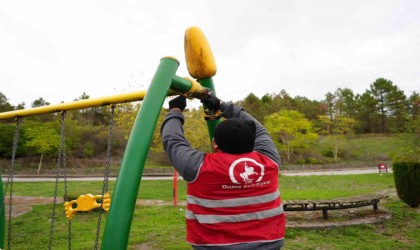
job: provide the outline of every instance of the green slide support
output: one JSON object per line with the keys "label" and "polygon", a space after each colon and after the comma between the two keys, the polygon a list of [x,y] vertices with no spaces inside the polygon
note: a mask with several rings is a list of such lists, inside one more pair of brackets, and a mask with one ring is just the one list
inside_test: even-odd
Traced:
{"label": "green slide support", "polygon": [[[4,249],[4,245],[5,227],[5,201],[3,191],[3,185],[1,181],[0,184],[0,196],[2,200],[1,199],[0,208],[0,249]],[[0,175],[0,180],[2,177],[0,173]]]}
{"label": "green slide support", "polygon": [[144,167],[149,148],[159,115],[173,78],[180,63],[173,58],[162,58],[150,85],[135,121],[126,149],[114,191],[110,209],[104,231],[102,242],[102,249],[112,250],[121,249],[126,249],[128,242],[133,215]]}
{"label": "green slide support", "polygon": [[[211,89],[214,94],[216,95],[216,93],[212,77],[209,78],[201,79],[198,80],[198,81],[204,88]],[[210,141],[212,140],[214,136],[214,132],[215,128],[220,122],[220,120],[208,120],[207,123],[208,130],[210,139]]]}

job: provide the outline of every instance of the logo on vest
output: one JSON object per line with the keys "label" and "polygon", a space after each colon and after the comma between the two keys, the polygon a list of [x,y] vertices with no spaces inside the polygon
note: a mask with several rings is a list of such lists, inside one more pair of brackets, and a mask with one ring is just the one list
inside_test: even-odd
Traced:
{"label": "logo on vest", "polygon": [[264,166],[253,159],[249,158],[240,158],[232,163],[229,169],[229,174],[231,181],[235,184],[245,185],[250,184],[257,183],[261,181],[264,175]]}

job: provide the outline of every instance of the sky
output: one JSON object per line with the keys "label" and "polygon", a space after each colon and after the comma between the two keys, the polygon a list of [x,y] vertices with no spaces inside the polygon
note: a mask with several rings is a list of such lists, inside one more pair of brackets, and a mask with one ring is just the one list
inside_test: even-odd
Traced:
{"label": "sky", "polygon": [[176,75],[183,77],[189,76],[184,55],[184,34],[187,27],[196,26],[203,31],[213,52],[217,66],[217,73],[213,78],[218,96],[225,101],[242,100],[251,92],[260,97],[266,94],[278,94],[283,88],[292,97],[303,96],[313,100],[323,100],[327,92],[333,92],[339,88],[350,88],[356,93],[362,93],[379,77],[389,79],[409,96],[413,91],[420,92],[420,0],[357,0],[347,1],[325,0],[280,1],[276,0],[162,0],[146,1],[124,0],[74,0],[70,1],[48,0],[1,0],[0,5],[0,90],[13,106],[23,102],[29,107],[32,102],[40,97],[52,104],[72,101],[85,93],[94,98],[147,89],[161,58],[165,56],[174,56],[181,62]]}

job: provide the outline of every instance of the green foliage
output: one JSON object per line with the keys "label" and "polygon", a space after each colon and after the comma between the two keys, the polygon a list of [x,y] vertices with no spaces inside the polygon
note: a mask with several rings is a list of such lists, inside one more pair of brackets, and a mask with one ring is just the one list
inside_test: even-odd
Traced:
{"label": "green foliage", "polygon": [[327,116],[321,116],[319,117],[321,128],[319,133],[324,134],[330,135],[323,141],[326,142],[328,146],[331,150],[334,160],[337,161],[338,157],[339,151],[344,149],[348,142],[349,137],[353,132],[353,128],[356,122],[353,118],[345,117],[340,115],[336,115],[331,118]]}
{"label": "green foliage", "polygon": [[158,118],[157,122],[150,147],[150,151],[153,152],[163,153],[164,152],[163,147],[161,142],[160,131],[162,125],[165,117],[167,113],[167,110],[163,108],[162,108]]}
{"label": "green foliage", "polygon": [[[14,136],[16,128],[16,125],[12,124],[0,124],[0,157],[7,158],[11,158],[13,145]],[[22,156],[25,150],[24,143],[24,138],[20,137],[19,139],[18,137],[18,145],[16,155],[16,157]],[[24,129],[20,129],[21,131]]]}
{"label": "green foliage", "polygon": [[45,100],[41,97],[40,98],[32,102],[31,107],[39,107],[49,105],[51,104]]}
{"label": "green foliage", "polygon": [[401,148],[397,151],[392,152],[391,157],[393,158],[394,162],[420,162],[420,147],[416,147],[416,148],[406,146]]}
{"label": "green foliage", "polygon": [[[284,154],[287,161],[308,164],[308,162],[323,163],[331,161],[363,159],[372,158],[389,158],[388,150],[395,146],[374,144],[364,140],[360,146],[354,143],[358,140],[351,140],[355,133],[359,136],[369,133],[384,133],[389,134],[408,133],[415,136],[404,138],[409,145],[413,139],[420,141],[420,93],[414,92],[407,98],[404,93],[392,81],[382,78],[378,78],[361,94],[355,94],[351,89],[341,88],[327,93],[324,100],[318,101],[299,96],[292,97],[284,89],[277,93],[265,94],[260,98],[251,92],[246,98],[237,102],[241,106],[264,125],[267,118],[281,111],[298,111],[306,119],[312,123],[320,135],[329,135],[316,142],[317,146],[312,148],[311,140],[302,143],[298,136],[293,136],[293,140],[287,140],[284,133],[272,134],[278,148]],[[66,112],[66,137],[67,153],[69,157],[84,158],[90,158],[101,157],[105,154],[110,114],[108,106]],[[118,104],[116,109],[115,124],[113,131],[112,153],[113,157],[122,158],[125,147],[140,106],[140,102]],[[190,141],[193,147],[205,151],[210,151],[207,129],[201,115],[202,110],[188,109],[183,112],[187,120],[184,126],[186,136]],[[35,141],[26,143],[27,138],[24,132],[27,128],[40,126],[39,123],[56,123],[52,128],[59,132],[59,113],[27,117],[23,121],[17,156],[29,157],[37,150],[46,150],[46,147],[30,146]],[[162,109],[153,137],[148,160],[167,165],[160,140],[160,126],[166,113],[165,109]],[[0,128],[0,157],[10,157],[13,133],[13,125]],[[23,108],[24,104],[20,104],[15,107],[9,103],[7,97],[0,92],[0,112]],[[411,147],[402,148],[396,155],[400,158],[409,158],[419,152]],[[32,108],[47,105],[47,101],[41,97],[31,103]],[[289,120],[287,126],[296,127],[302,126],[293,120]],[[91,97],[84,92],[76,100],[85,100]],[[51,159],[54,150],[52,149],[45,157]],[[283,124],[272,124],[272,129]],[[3,125],[12,121],[0,121]],[[368,143],[375,148],[367,148]],[[382,154],[379,149],[386,149]],[[377,140],[382,141],[382,137]]]}
{"label": "green foliage", "polygon": [[89,158],[93,156],[94,156],[94,146],[92,142],[86,142],[83,147],[83,154],[85,157],[89,157]]}
{"label": "green foliage", "polygon": [[[374,98],[376,102],[376,108],[379,113],[380,130],[379,132],[383,133],[391,131],[391,130],[400,131],[405,128],[405,123],[404,123],[407,118],[406,103],[406,97],[403,91],[399,90],[398,86],[393,85],[392,81],[382,78],[378,78],[375,82],[370,85],[370,92]],[[388,126],[390,122],[394,126]]]}
{"label": "green foliage", "polygon": [[418,162],[394,162],[393,167],[394,176],[397,193],[401,200],[411,207],[418,207],[420,204],[420,161]]}
{"label": "green foliage", "polygon": [[242,106],[245,110],[259,121],[262,121],[264,118],[264,113],[263,108],[264,104],[265,102],[265,104],[269,103],[269,99],[268,96],[265,96],[265,100],[264,103],[254,94],[250,93],[244,100],[238,103],[238,105]]}
{"label": "green foliage", "polygon": [[4,112],[11,111],[15,108],[8,102],[8,98],[1,92],[0,93],[0,112]]}
{"label": "green foliage", "polygon": [[54,129],[54,124],[50,123],[32,123],[31,127],[26,127],[25,132],[26,143],[26,147],[30,148],[39,154],[43,154],[48,153],[55,151],[58,147],[58,143],[60,139],[58,132]]}
{"label": "green foliage", "polygon": [[377,133],[380,131],[377,127],[378,113],[377,115],[376,106],[377,102],[374,98],[369,91],[365,91],[362,95],[357,94],[355,98],[356,102],[356,112],[355,117],[358,122],[356,127],[356,131],[360,133]]}
{"label": "green foliage", "polygon": [[116,127],[120,128],[122,131],[125,140],[128,140],[130,133],[136,117],[140,108],[140,103],[122,103],[124,104],[119,104],[116,109],[115,122]]}
{"label": "green foliage", "polygon": [[294,98],[289,95],[285,90],[281,90],[279,94],[265,94],[260,100],[256,95],[251,93],[242,101],[237,102],[238,105],[242,107],[250,114],[258,120],[258,121],[263,122],[266,117],[281,110],[296,110],[305,115],[308,119],[312,120],[316,120],[319,115],[325,114],[324,110],[321,107],[321,103],[317,101],[309,99],[305,97],[297,96]]}
{"label": "green foliage", "polygon": [[417,128],[412,131],[415,133],[406,133],[398,135],[397,139],[398,138],[400,142],[400,145],[391,155],[394,162],[420,162],[420,136],[419,129]]}
{"label": "green foliage", "polygon": [[191,110],[187,113],[184,114],[185,118],[184,128],[184,132],[186,137],[192,146],[193,148],[208,152],[211,151],[209,135],[207,125],[203,115],[204,113],[203,108]]}
{"label": "green foliage", "polygon": [[303,148],[307,148],[309,145],[317,140],[318,136],[313,129],[313,124],[308,120],[304,116],[304,115],[297,111],[287,110],[283,110],[268,116],[265,120],[265,125],[267,129],[271,135],[279,149],[285,153],[288,161],[290,161],[292,155],[296,149]]}

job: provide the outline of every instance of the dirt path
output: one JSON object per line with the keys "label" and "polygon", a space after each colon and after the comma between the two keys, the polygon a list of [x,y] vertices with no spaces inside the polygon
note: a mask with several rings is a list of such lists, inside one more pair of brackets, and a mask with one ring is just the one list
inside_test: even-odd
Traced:
{"label": "dirt path", "polygon": [[[32,205],[53,204],[55,198],[51,197],[44,197],[22,196],[13,196],[12,199],[12,217],[16,217],[32,211]],[[7,217],[9,209],[10,206],[9,197],[5,197],[6,215]],[[59,197],[58,196],[56,202],[59,203],[59,202],[63,202],[63,199]]]}

